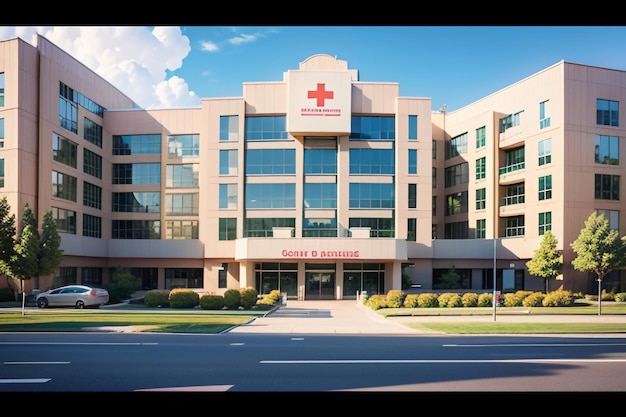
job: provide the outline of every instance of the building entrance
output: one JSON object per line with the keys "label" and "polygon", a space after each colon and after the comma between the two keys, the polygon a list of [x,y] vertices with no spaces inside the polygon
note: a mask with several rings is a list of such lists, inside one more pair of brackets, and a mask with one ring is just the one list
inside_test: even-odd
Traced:
{"label": "building entrance", "polygon": [[334,293],[335,281],[335,272],[306,272],[305,300],[335,299]]}

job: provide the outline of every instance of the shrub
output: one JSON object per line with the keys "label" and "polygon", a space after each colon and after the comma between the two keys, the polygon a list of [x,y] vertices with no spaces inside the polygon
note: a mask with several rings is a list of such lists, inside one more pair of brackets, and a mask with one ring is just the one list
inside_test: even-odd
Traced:
{"label": "shrub", "polygon": [[418,298],[418,294],[407,294],[404,300],[403,306],[406,308],[415,308],[419,307]]}
{"label": "shrub", "polygon": [[571,306],[574,302],[574,298],[570,291],[562,290],[558,290],[546,294],[545,298],[543,299],[542,304],[545,307],[556,307]]}
{"label": "shrub", "polygon": [[387,308],[399,308],[403,306],[404,300],[406,296],[405,292],[401,290],[391,290],[387,292],[386,298]]}
{"label": "shrub", "polygon": [[171,308],[192,308],[198,306],[200,297],[198,293],[197,293],[191,289],[185,288],[176,288],[170,291],[168,299]]}
{"label": "shrub", "polygon": [[135,277],[131,272],[129,268],[123,267],[118,267],[113,271],[112,280],[108,288],[110,298],[109,303],[115,304],[131,298],[133,293],[141,288],[141,280],[139,277]]}
{"label": "shrub", "polygon": [[376,310],[387,307],[387,302],[386,295],[380,294],[375,294],[370,296],[365,300],[364,305],[374,310]]}
{"label": "shrub", "polygon": [[616,294],[615,295],[615,301],[618,302],[625,302],[626,300],[626,292],[621,292]]}
{"label": "shrub", "polygon": [[225,308],[230,309],[238,309],[241,304],[241,295],[238,289],[227,289],[224,293]]}
{"label": "shrub", "polygon": [[268,305],[273,306],[277,305],[282,302],[281,301],[282,297],[279,290],[273,290],[268,294],[264,295],[262,299],[258,301],[257,300],[257,305],[261,304],[262,305]]}
{"label": "shrub", "polygon": [[442,293],[438,298],[438,303],[439,307],[444,307],[448,308],[457,307],[461,307],[462,303],[461,296],[456,293]]}
{"label": "shrub", "polygon": [[16,301],[14,293],[12,289],[10,288],[0,288],[0,302]]}
{"label": "shrub", "polygon": [[225,305],[224,298],[222,295],[212,294],[205,294],[200,297],[200,301],[199,301],[201,309],[210,310],[219,310],[223,309]]}
{"label": "shrub", "polygon": [[606,290],[602,290],[602,294],[601,292],[602,297],[602,301],[614,301],[615,299],[615,294],[612,292],[608,292],[607,294]]}
{"label": "shrub", "polygon": [[439,306],[438,301],[438,295],[434,293],[423,293],[418,295],[418,306],[421,308],[434,308]]}
{"label": "shrub", "polygon": [[523,299],[522,304],[525,307],[538,307],[542,306],[543,298],[544,300],[545,296],[542,292],[534,292],[529,295]]}
{"label": "shrub", "polygon": [[466,293],[461,297],[462,305],[465,307],[474,307],[478,306],[478,301],[479,297],[478,294],[474,293]]}
{"label": "shrub", "polygon": [[522,302],[523,300],[521,296],[516,293],[505,293],[503,296],[503,306],[508,307],[522,306]]}
{"label": "shrub", "polygon": [[144,297],[144,305],[151,307],[169,307],[169,296],[170,290],[149,290]]}
{"label": "shrub", "polygon": [[257,303],[258,297],[258,293],[256,289],[252,287],[247,287],[239,289],[240,295],[240,302],[241,306],[245,309],[251,309]]}
{"label": "shrub", "polygon": [[489,307],[493,306],[493,295],[490,293],[481,293],[478,298],[478,307]]}

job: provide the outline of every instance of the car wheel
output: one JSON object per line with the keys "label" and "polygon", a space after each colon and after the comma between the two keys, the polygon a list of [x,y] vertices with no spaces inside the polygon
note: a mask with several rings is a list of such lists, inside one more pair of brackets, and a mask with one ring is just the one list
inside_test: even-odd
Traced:
{"label": "car wheel", "polygon": [[76,303],[75,308],[78,309],[83,309],[85,306],[84,302],[82,300],[78,300]]}
{"label": "car wheel", "polygon": [[45,298],[39,298],[37,301],[37,306],[40,308],[44,308],[48,307],[48,300]]}

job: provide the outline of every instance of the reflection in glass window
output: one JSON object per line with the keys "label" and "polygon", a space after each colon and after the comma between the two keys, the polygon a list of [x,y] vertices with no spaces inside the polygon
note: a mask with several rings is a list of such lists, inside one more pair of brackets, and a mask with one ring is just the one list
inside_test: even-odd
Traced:
{"label": "reflection in glass window", "polygon": [[394,184],[372,183],[349,183],[349,208],[354,209],[385,209],[394,208],[395,203],[394,194]]}
{"label": "reflection in glass window", "polygon": [[395,154],[393,149],[350,149],[349,153],[350,161],[350,174],[357,175],[368,175],[385,174],[392,175],[395,171]]}
{"label": "reflection in glass window", "polygon": [[154,213],[160,213],[160,204],[161,192],[112,192],[112,212],[131,212]]}
{"label": "reflection in glass window", "polygon": [[257,116],[255,117],[245,117],[245,141],[260,141],[283,140],[288,140],[288,134],[286,130],[286,116]]}
{"label": "reflection in glass window", "polygon": [[296,208],[295,192],[296,187],[294,183],[269,183],[261,184],[247,183],[245,192],[246,200],[246,209],[257,209]]}
{"label": "reflection in glass window", "polygon": [[619,165],[619,137],[615,136],[596,135],[595,140],[595,162],[600,164],[615,165]]}
{"label": "reflection in glass window", "polygon": [[187,135],[172,135],[168,137],[168,152],[169,156],[178,157],[198,157],[200,148],[199,143],[199,134],[189,134]]}
{"label": "reflection in glass window", "polygon": [[137,163],[135,164],[113,164],[112,181],[113,184],[160,184],[160,163]]}
{"label": "reflection in glass window", "polygon": [[307,175],[320,174],[322,175],[337,174],[337,149],[304,149],[304,174]]}
{"label": "reflection in glass window", "polygon": [[199,164],[180,164],[176,165],[166,165],[166,187],[178,188],[193,187],[198,187],[199,183]]}
{"label": "reflection in glass window", "polygon": [[114,135],[112,138],[113,142],[112,153],[114,155],[127,155],[150,154],[161,154],[161,135],[157,134],[147,134],[145,135]]}
{"label": "reflection in glass window", "polygon": [[73,142],[54,133],[52,135],[52,142],[53,160],[62,163],[71,167],[76,168],[77,166],[77,145]]}
{"label": "reflection in glass window", "polygon": [[263,149],[261,150],[248,150],[246,154],[246,175],[295,175],[295,149]]}
{"label": "reflection in glass window", "polygon": [[337,183],[304,183],[304,209],[318,209],[337,208]]}
{"label": "reflection in glass window", "polygon": [[350,140],[395,140],[395,116],[352,116],[351,123],[351,129]]}
{"label": "reflection in glass window", "polygon": [[223,175],[234,176],[238,175],[238,150],[220,150],[219,155],[219,175]]}
{"label": "reflection in glass window", "polygon": [[238,115],[228,115],[226,116],[220,116],[220,132],[219,141],[239,141],[239,124]]}
{"label": "reflection in glass window", "polygon": [[237,209],[238,193],[238,184],[219,184],[219,208],[230,209]]}

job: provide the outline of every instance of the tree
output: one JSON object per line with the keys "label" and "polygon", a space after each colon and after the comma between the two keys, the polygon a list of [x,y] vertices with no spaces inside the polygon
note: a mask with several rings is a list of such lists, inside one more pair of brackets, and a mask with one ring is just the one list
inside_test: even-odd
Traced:
{"label": "tree", "polygon": [[8,288],[11,288],[8,271],[8,266],[14,254],[14,249],[16,230],[16,222],[15,215],[10,213],[10,208],[7,197],[5,196],[0,199],[0,273],[2,273],[6,276]]}
{"label": "tree", "polygon": [[112,277],[112,281],[108,289],[110,297],[110,303],[118,303],[131,298],[133,293],[141,288],[141,279],[134,276],[129,268],[118,266],[114,271]]}
{"label": "tree", "polygon": [[23,281],[30,279],[37,274],[38,268],[39,238],[36,219],[30,207],[26,204],[20,226],[20,231],[14,246],[14,253],[9,262],[7,274],[20,281],[20,292],[23,292]]}
{"label": "tree", "polygon": [[562,255],[560,251],[556,249],[558,241],[552,232],[548,229],[544,234],[539,248],[534,251],[534,257],[525,264],[530,274],[545,279],[545,293],[549,293],[549,280],[554,279],[561,274],[563,265],[562,260]]}
{"label": "tree", "polygon": [[56,222],[53,217],[52,211],[49,211],[44,214],[42,225],[42,229],[38,254],[38,270],[36,274],[36,287],[39,288],[39,277],[43,275],[48,275],[54,272],[63,259],[63,252],[60,248],[61,240],[57,227]]}
{"label": "tree", "polygon": [[596,275],[598,283],[598,315],[601,315],[601,303],[602,299],[601,288],[601,284],[604,277],[608,274],[617,269],[623,268],[626,263],[626,237],[620,237],[618,231],[610,228],[609,221],[604,218],[604,215],[597,215],[594,211],[585,222],[585,226],[581,231],[578,237],[571,245],[572,249],[577,255],[572,261],[572,265],[576,270],[586,272],[591,272]]}

